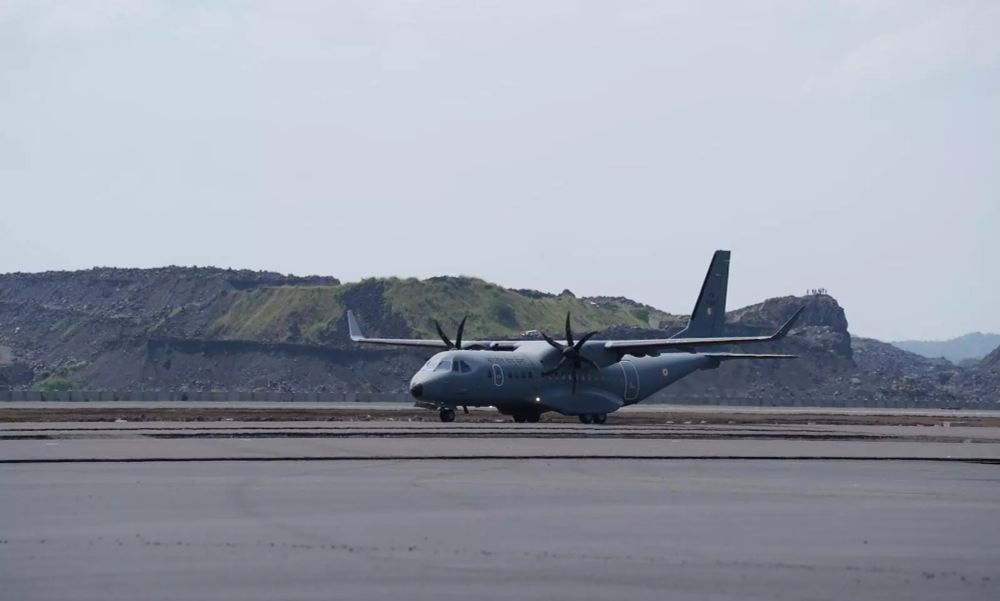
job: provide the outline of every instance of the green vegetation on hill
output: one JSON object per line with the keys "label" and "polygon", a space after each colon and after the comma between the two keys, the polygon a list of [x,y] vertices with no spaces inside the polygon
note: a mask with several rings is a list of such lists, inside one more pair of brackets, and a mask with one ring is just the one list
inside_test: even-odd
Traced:
{"label": "green vegetation on hill", "polygon": [[441,277],[424,280],[409,278],[370,279],[357,283],[327,286],[299,286],[261,287],[243,291],[233,291],[213,301],[215,318],[207,330],[210,336],[229,339],[317,343],[328,339],[347,308],[353,308],[366,324],[378,328],[371,306],[350,306],[345,297],[362,292],[376,293],[376,302],[403,320],[415,337],[436,337],[432,320],[438,319],[450,336],[461,317],[469,315],[465,337],[516,337],[526,330],[543,329],[557,335],[562,333],[566,311],[572,312],[574,330],[579,332],[616,326],[657,327],[662,320],[671,319],[670,314],[622,299],[595,299],[577,298],[569,293],[558,295],[528,295],[477,279],[465,277]]}
{"label": "green vegetation on hill", "polygon": [[226,295],[223,302],[230,303],[222,315],[215,320],[210,329],[213,335],[222,338],[233,339],[302,342],[317,342],[321,333],[329,328],[344,312],[339,293],[342,286],[281,286],[277,287],[262,287],[247,291],[239,291]]}
{"label": "green vegetation on hill", "polygon": [[511,337],[520,335],[524,330],[541,329],[556,335],[562,332],[566,313],[572,312],[574,330],[579,332],[616,326],[630,325],[647,328],[657,326],[660,320],[670,318],[668,314],[649,307],[634,307],[624,303],[603,299],[597,302],[567,294],[534,298],[479,279],[464,278],[394,279],[385,281],[385,298],[388,305],[405,320],[415,334],[422,336],[434,336],[433,319],[438,319],[443,323],[457,323],[464,315],[468,315],[467,336],[472,337]]}
{"label": "green vegetation on hill", "polygon": [[67,378],[59,376],[50,376],[40,381],[36,382],[35,389],[47,392],[64,391],[79,389],[80,387],[77,383]]}

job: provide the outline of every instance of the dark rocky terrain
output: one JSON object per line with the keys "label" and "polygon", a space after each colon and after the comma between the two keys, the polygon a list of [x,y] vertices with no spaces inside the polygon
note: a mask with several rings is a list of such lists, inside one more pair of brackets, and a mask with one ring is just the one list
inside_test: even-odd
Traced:
{"label": "dark rocky terrain", "polygon": [[[659,337],[677,330],[686,320],[621,297],[576,298],[569,290],[557,295],[524,290],[510,290],[470,278],[435,278],[424,280],[371,279],[345,285],[330,277],[295,277],[266,272],[172,267],[148,270],[99,268],[87,271],[0,275],[0,387],[25,388],[56,385],[109,390],[245,390],[351,392],[403,392],[410,376],[426,359],[429,352],[358,348],[347,339],[344,309],[351,306],[362,318],[370,336],[429,336],[431,318],[470,314],[468,337],[509,337],[529,328],[559,332],[562,317],[571,309],[578,329],[600,329],[608,337]],[[689,377],[659,394],[657,400],[675,402],[729,401],[768,404],[830,404],[849,399],[877,406],[917,405],[955,407],[997,403],[1000,392],[1000,349],[970,367],[919,356],[878,340],[851,337],[845,312],[830,295],[775,298],[727,313],[729,335],[770,333],[802,304],[807,308],[790,337],[771,348],[752,347],[755,352],[787,352],[801,355],[800,360],[784,362],[733,362]]]}

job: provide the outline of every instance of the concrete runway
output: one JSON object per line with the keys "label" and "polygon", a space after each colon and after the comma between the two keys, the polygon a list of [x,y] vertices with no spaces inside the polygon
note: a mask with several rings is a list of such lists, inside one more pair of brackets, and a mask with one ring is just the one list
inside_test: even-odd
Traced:
{"label": "concrete runway", "polygon": [[531,424],[455,423],[382,421],[344,422],[298,422],[152,422],[12,423],[0,425],[0,464],[18,462],[164,461],[320,461],[382,459],[431,460],[602,458],[641,459],[713,459],[728,458],[823,459],[974,460],[1000,463],[1000,427],[942,427],[791,424],[773,425],[667,424],[590,426],[568,423]]}
{"label": "concrete runway", "polygon": [[383,599],[531,599],[571,597],[581,599],[1000,599],[1000,433],[996,428],[856,426],[711,426],[696,424],[600,427],[564,424],[413,424],[379,422],[201,423],[5,423],[0,430],[0,590],[10,599]]}

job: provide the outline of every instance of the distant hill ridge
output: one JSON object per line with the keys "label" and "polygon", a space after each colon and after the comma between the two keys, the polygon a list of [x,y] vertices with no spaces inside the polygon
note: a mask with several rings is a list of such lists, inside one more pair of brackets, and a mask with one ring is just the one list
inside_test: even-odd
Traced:
{"label": "distant hill ridge", "polygon": [[950,339],[938,341],[932,340],[911,340],[895,341],[890,343],[899,348],[929,358],[943,357],[956,364],[969,359],[981,359],[1000,345],[1000,334],[990,333],[974,332]]}

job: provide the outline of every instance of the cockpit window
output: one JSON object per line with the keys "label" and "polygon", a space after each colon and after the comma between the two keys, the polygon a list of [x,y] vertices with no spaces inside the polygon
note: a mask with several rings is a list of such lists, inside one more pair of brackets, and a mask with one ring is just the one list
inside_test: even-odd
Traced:
{"label": "cockpit window", "polygon": [[422,370],[426,370],[428,371],[433,369],[435,363],[434,359],[430,359],[425,363],[421,369]]}
{"label": "cockpit window", "polygon": [[459,361],[458,364],[460,365],[460,369],[461,373],[467,373],[471,372],[471,368],[467,363],[463,361]]}
{"label": "cockpit window", "polygon": [[452,370],[452,361],[448,359],[440,361],[435,368],[435,371],[448,371]]}

